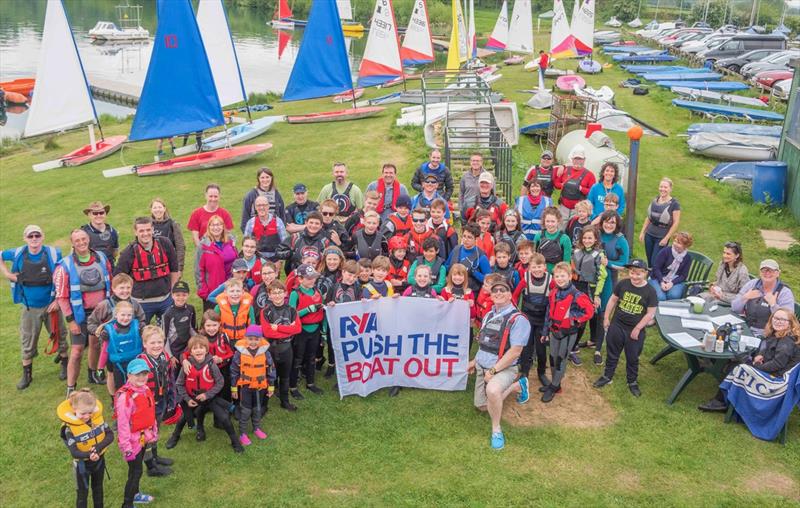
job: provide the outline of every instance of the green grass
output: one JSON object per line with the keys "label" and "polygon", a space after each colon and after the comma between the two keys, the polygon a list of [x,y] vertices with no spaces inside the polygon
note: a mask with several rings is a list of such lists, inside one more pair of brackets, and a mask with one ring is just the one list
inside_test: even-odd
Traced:
{"label": "green grass", "polygon": [[[593,506],[800,506],[800,418],[793,414],[787,447],[754,439],[742,425],[724,425],[721,415],[702,414],[694,408],[716,389],[711,378],[700,376],[671,407],[663,403],[685,368],[684,359],[674,354],[654,367],[643,361],[640,378],[644,396],[634,401],[621,381],[601,392],[617,417],[613,425],[587,430],[552,425],[534,428],[507,426],[508,447],[498,454],[488,448],[489,422],[472,409],[472,391],[447,393],[406,390],[393,400],[384,393],[339,401],[324,379],[325,396],[302,401],[296,415],[273,408],[264,422],[270,438],[235,457],[220,432],[209,428],[209,441],[195,444],[191,430],[168,456],[176,458],[175,474],[167,479],[142,479],[142,490],[157,497],[158,506],[346,505]],[[22,227],[31,222],[44,226],[48,242],[67,250],[69,231],[86,220],[80,211],[92,200],[111,202],[110,222],[120,229],[123,242],[131,240],[131,217],[146,213],[151,196],[164,196],[174,216],[185,225],[191,210],[201,204],[203,188],[210,181],[222,184],[222,202],[237,218],[242,197],[253,184],[256,168],[266,165],[274,169],[280,190],[291,200],[291,185],[302,180],[314,191],[330,180],[330,166],[335,159],[347,161],[353,178],[362,188],[376,176],[383,161],[395,161],[405,182],[426,153],[419,130],[392,127],[400,106],[394,105],[380,117],[356,122],[298,126],[279,123],[257,141],[271,141],[275,147],[256,159],[229,168],[153,178],[124,177],[108,180],[99,175],[102,169],[152,159],[155,142],[136,143],[117,156],[83,167],[32,174],[31,164],[51,159],[85,141],[83,131],[57,137],[58,148],[44,148],[40,139],[0,158],[0,201],[3,213],[0,243],[5,249],[20,244]],[[785,229],[800,237],[800,227],[789,215],[756,207],[747,196],[704,178],[715,161],[690,155],[680,135],[692,119],[669,104],[669,93],[654,90],[648,97],[637,97],[615,85],[627,76],[614,67],[587,79],[591,86],[606,84],[618,90],[618,106],[670,133],[670,138],[645,138],[642,143],[637,220],[639,224],[662,176],[671,176],[683,208],[682,228],[695,234],[695,248],[716,259],[723,241],[742,240],[747,264],[753,272],[760,258],[774,255],[784,267],[784,278],[795,288],[800,287],[799,259],[765,249],[757,228]],[[22,393],[13,389],[19,375],[17,325],[18,312],[5,288],[0,293],[0,335],[2,342],[0,381],[3,395],[0,407],[0,498],[5,506],[67,506],[74,501],[69,456],[60,441],[55,408],[64,393],[50,358],[39,357],[34,364],[34,385]],[[535,77],[518,66],[505,68],[495,87],[522,105],[528,96],[515,91],[534,86]],[[119,504],[126,471],[116,447],[107,454],[111,480],[106,482],[107,504]],[[514,151],[515,180],[518,184],[523,168],[537,159],[541,148],[526,137]],[[276,103],[274,114],[301,113],[335,108],[327,99],[294,103]],[[643,358],[649,358],[664,345],[656,332],[649,333]],[[549,113],[520,108],[522,125],[547,118]],[[127,133],[129,121],[106,126],[106,134]],[[620,149],[628,151],[624,133],[610,133]],[[582,366],[591,380],[600,373],[594,366]],[[546,33],[536,38],[537,48],[545,45]],[[371,97],[387,91],[370,90]]]}

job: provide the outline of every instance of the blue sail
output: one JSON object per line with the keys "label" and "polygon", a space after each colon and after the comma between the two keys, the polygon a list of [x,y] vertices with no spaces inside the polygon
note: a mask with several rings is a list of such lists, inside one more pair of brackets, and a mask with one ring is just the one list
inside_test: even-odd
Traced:
{"label": "blue sail", "polygon": [[283,96],[283,101],[293,101],[332,95],[349,90],[353,87],[351,72],[336,2],[331,0],[313,0],[308,22],[299,51]]}
{"label": "blue sail", "polygon": [[157,0],[158,24],[147,74],[129,139],[135,141],[168,137],[203,130],[224,124],[222,110],[205,50],[190,0]]}

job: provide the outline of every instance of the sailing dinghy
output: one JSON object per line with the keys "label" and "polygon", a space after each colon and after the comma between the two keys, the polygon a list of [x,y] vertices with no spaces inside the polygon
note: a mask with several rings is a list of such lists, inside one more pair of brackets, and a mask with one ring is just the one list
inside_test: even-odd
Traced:
{"label": "sailing dinghy", "polygon": [[532,54],[534,46],[533,43],[532,12],[530,0],[516,0],[513,8],[508,31],[508,41],[505,50],[519,53]]}
{"label": "sailing dinghy", "polygon": [[273,28],[280,29],[285,29],[292,30],[295,26],[295,22],[293,19],[293,14],[288,4],[287,0],[279,0],[274,16],[270,23]]}
{"label": "sailing dinghy", "polygon": [[365,50],[359,69],[358,85],[362,87],[380,85],[403,77],[403,73],[400,52],[400,47],[395,19],[391,0],[376,0],[376,2]]}
{"label": "sailing dinghy", "polygon": [[34,165],[33,169],[38,172],[68,166],[75,166],[88,163],[110,155],[120,149],[126,137],[122,136],[104,137],[100,127],[101,140],[95,141],[94,123],[100,126],[95,107],[77,47],[61,0],[48,0],[46,10],[41,50],[31,107],[22,137],[31,137],[49,133],[54,133],[88,125],[90,143],[54,160]]}
{"label": "sailing dinghy", "polygon": [[[178,135],[200,131],[225,125],[219,95],[190,0],[156,0],[158,25],[152,54],[140,100],[129,137],[133,141],[167,138]],[[104,176],[111,177],[133,174],[144,176],[158,175],[231,165],[253,157],[272,147],[270,143],[225,148],[179,157],[170,160],[148,164],[128,166],[104,171]]]}
{"label": "sailing dinghy", "polygon": [[407,66],[422,65],[434,62],[434,51],[432,42],[430,26],[427,8],[426,0],[416,0],[403,41],[400,51],[403,66]]}
{"label": "sailing dinghy", "polygon": [[507,45],[509,30],[508,11],[507,0],[504,0],[499,15],[492,32],[486,44],[486,49],[494,51],[504,51]]}

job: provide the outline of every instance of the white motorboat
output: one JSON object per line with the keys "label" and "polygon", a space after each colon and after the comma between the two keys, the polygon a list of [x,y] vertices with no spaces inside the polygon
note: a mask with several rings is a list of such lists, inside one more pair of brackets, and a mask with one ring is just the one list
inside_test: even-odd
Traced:
{"label": "white motorboat", "polygon": [[89,36],[94,40],[103,41],[130,41],[148,39],[150,34],[148,30],[140,26],[121,29],[115,23],[108,21],[98,21],[96,25],[88,32]]}

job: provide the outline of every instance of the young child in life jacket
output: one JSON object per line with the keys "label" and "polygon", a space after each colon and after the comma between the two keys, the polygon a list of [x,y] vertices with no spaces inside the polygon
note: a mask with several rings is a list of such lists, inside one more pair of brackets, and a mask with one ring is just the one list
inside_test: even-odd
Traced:
{"label": "young child in life jacket", "polygon": [[470,308],[470,316],[473,320],[476,314],[475,301],[475,295],[469,287],[468,282],[468,275],[466,267],[458,263],[451,267],[447,277],[447,281],[445,286],[441,292],[441,296],[444,301],[451,302],[457,300],[466,300]]}
{"label": "young child in life jacket", "polygon": [[553,278],[547,271],[545,259],[540,253],[533,253],[530,259],[528,270],[513,292],[513,300],[528,319],[531,326],[531,333],[529,342],[523,349],[520,358],[520,369],[521,375],[527,378],[533,364],[534,354],[536,359],[537,373],[541,386],[547,386],[551,383],[546,373],[548,356],[547,349],[549,342],[549,336],[545,341],[540,340],[543,336],[548,337],[544,330],[549,304],[549,296],[554,286]]}
{"label": "young child in life jacket", "polygon": [[[142,332],[143,351],[137,358],[144,360],[149,368],[147,381],[147,385],[154,397],[156,410],[156,421],[159,428],[168,411],[174,409],[177,402],[175,393],[173,369],[170,356],[165,350],[165,339],[163,331],[156,325],[146,325]],[[166,476],[172,472],[170,468],[174,461],[158,454],[157,442],[147,446],[155,461],[147,463],[148,467],[147,472],[148,476]]]}
{"label": "young child in life jacket", "polygon": [[475,292],[480,290],[485,277],[491,273],[491,269],[488,258],[485,254],[476,244],[476,240],[481,234],[480,227],[474,223],[468,223],[462,228],[461,239],[461,243],[452,250],[447,260],[447,266],[450,267],[455,263],[459,263],[463,265],[468,269],[469,277],[469,286]]}
{"label": "young child in life jacket", "polygon": [[98,328],[98,336],[102,344],[101,356],[97,366],[102,368],[108,366],[112,373],[107,380],[107,386],[109,394],[113,394],[116,388],[125,384],[127,364],[142,352],[141,332],[144,326],[144,322],[134,318],[133,304],[123,301],[119,301],[114,308],[114,318]]}
{"label": "young child in life jacket", "polygon": [[372,278],[372,259],[362,258],[357,261],[359,266],[358,279],[359,286],[362,287],[371,282]]}
{"label": "young child in life jacket", "polygon": [[548,207],[542,213],[542,218],[544,230],[535,234],[534,241],[536,251],[541,253],[547,262],[548,272],[552,273],[554,267],[557,263],[564,262],[569,263],[571,259],[572,244],[567,234],[558,229],[561,221],[561,214],[558,208],[554,207]]}
{"label": "young child in life jacket", "polygon": [[153,497],[140,492],[139,486],[143,470],[143,462],[147,462],[149,468],[155,459],[146,450],[146,445],[158,442],[158,428],[155,412],[155,400],[147,384],[149,370],[145,361],[137,358],[130,361],[127,366],[127,381],[117,392],[114,397],[115,416],[117,420],[118,445],[128,466],[128,474],[124,492],[123,507],[133,507],[135,503],[147,503],[153,501]]}
{"label": "young child in life jacket", "polygon": [[407,281],[411,285],[415,284],[414,275],[417,267],[423,265],[430,267],[432,280],[431,285],[437,293],[441,293],[447,282],[447,274],[445,262],[439,255],[441,244],[439,240],[436,236],[431,236],[423,241],[421,248],[422,254],[417,256],[409,269],[409,273]]}
{"label": "young child in life jacket", "polygon": [[260,324],[260,319],[261,313],[269,300],[269,286],[278,276],[278,268],[276,264],[270,261],[264,261],[261,268],[261,283],[253,287],[250,292],[252,298],[256,324]]}
{"label": "young child in life jacket", "polygon": [[429,211],[430,217],[429,222],[429,226],[433,231],[435,236],[439,238],[441,245],[439,256],[443,259],[447,259],[452,251],[459,244],[458,234],[448,220],[449,208],[447,204],[443,199],[437,198],[432,203]]}
{"label": "young child in life jacket", "polygon": [[[231,339],[229,335],[222,330],[220,314],[213,310],[208,310],[204,312],[201,326],[200,335],[206,338],[208,342],[209,353],[215,365],[221,372],[223,379],[223,385],[218,394],[218,399],[226,401],[229,405],[233,402],[230,393],[230,363],[234,353],[234,346],[236,341]],[[190,359],[191,353],[187,347],[182,362],[182,367],[187,373],[190,366]],[[219,423],[215,415],[214,422],[217,426]]]}
{"label": "young child in life jacket", "polygon": [[[335,282],[327,294],[323,296],[324,303],[331,307],[338,303],[346,303],[360,300],[361,292],[361,287],[357,280],[357,275],[359,270],[359,266],[357,262],[353,260],[347,260],[342,265],[340,281]],[[328,351],[328,366],[324,375],[325,378],[331,378],[335,373],[335,356],[331,341],[330,332],[326,336]]]}
{"label": "young child in life jacket", "polygon": [[206,338],[198,335],[191,338],[188,345],[189,354],[189,369],[181,369],[176,384],[177,393],[183,409],[183,413],[166,445],[167,449],[174,448],[180,439],[183,429],[190,419],[196,418],[196,441],[205,441],[206,437],[204,425],[205,415],[210,411],[229,437],[232,447],[236,453],[240,453],[244,450],[235,433],[229,417],[228,403],[217,396],[222,389],[225,382],[209,351],[209,344]]}
{"label": "young child in life jacket", "polygon": [[[301,252],[301,265],[306,265],[314,267],[319,264],[321,257],[320,251],[315,247],[304,247]],[[299,276],[296,268],[288,274],[285,282],[287,291],[288,295],[297,288],[299,284]]]}
{"label": "young child in life jacket", "polygon": [[89,368],[88,377],[89,384],[106,384],[105,370],[96,368],[102,348],[102,342],[98,339],[99,329],[101,325],[113,319],[114,308],[118,302],[124,301],[133,304],[134,316],[141,323],[145,323],[145,314],[141,304],[132,297],[133,280],[127,273],[119,273],[111,279],[111,297],[100,302],[94,309],[87,319],[87,329],[89,334],[88,355]]}
{"label": "young child in life jacket", "polygon": [[591,220],[592,206],[591,202],[587,200],[583,200],[578,202],[575,206],[575,215],[569,219],[565,228],[565,232],[569,238],[572,244],[575,248],[579,248],[581,231],[585,228],[591,226]]}
{"label": "young child in life jacket", "polygon": [[394,236],[407,237],[413,226],[410,214],[411,206],[411,200],[409,196],[405,195],[400,195],[395,202],[395,212],[389,215],[381,227],[381,233],[387,242]]}
{"label": "young child in life jacket", "polygon": [[261,275],[261,268],[264,260],[260,256],[257,251],[257,243],[255,238],[251,236],[244,236],[242,239],[242,245],[238,258],[243,260],[248,268],[247,278],[246,276],[245,286],[248,291],[262,282]]}
{"label": "young child in life jacket", "polygon": [[[250,274],[250,270],[243,259],[237,259],[232,262],[231,269],[232,279],[240,281],[242,283],[243,291],[249,292],[248,278]],[[227,286],[227,280],[209,293],[206,300],[211,303],[216,304],[217,302],[217,296],[226,292]]]}
{"label": "young child in life jacket", "polygon": [[274,384],[276,375],[272,357],[269,351],[270,344],[265,340],[260,325],[250,325],[247,330],[245,337],[236,343],[236,349],[231,366],[231,375],[232,397],[239,401],[239,441],[244,447],[252,444],[247,432],[248,423],[252,423],[253,431],[256,437],[262,440],[266,439],[267,435],[261,428],[262,417],[266,412],[269,398],[274,394]]}
{"label": "young child in life jacket", "polygon": [[494,274],[489,274],[484,279],[483,284],[475,299],[475,320],[473,324],[478,328],[480,328],[483,319],[493,306],[493,302],[491,298],[491,287],[499,280],[503,279],[502,275]]}
{"label": "young child in life jacket", "polygon": [[572,282],[572,269],[566,262],[560,262],[554,268],[552,274],[556,287],[551,290],[549,298],[548,312],[543,329],[545,334],[539,339],[544,342],[549,336],[552,371],[551,384],[540,389],[543,393],[542,402],[550,402],[561,390],[561,384],[567,368],[567,356],[572,350],[577,340],[577,333],[581,325],[589,321],[594,316],[594,306],[589,296],[575,288]]}
{"label": "young child in life jacket", "polygon": [[475,244],[479,249],[483,251],[489,261],[489,265],[493,267],[495,263],[495,244],[492,227],[494,225],[490,212],[480,209],[475,215],[475,223],[480,227],[480,234],[476,238]]}
{"label": "young child in life jacket", "polygon": [[517,246],[517,259],[514,265],[520,276],[520,281],[524,276],[527,271],[528,271],[532,256],[535,252],[535,245],[530,240],[522,240]]}
{"label": "young child in life jacket", "polygon": [[[605,267],[607,263],[600,241],[598,230],[593,225],[582,229],[572,257],[573,280],[576,288],[589,296],[594,305],[595,312],[589,323],[590,336],[588,341],[580,346],[595,348],[595,339],[598,332],[598,319],[602,317],[598,311],[601,305],[601,297],[605,283],[612,283],[606,280],[607,274]],[[569,359],[576,365],[580,365],[581,361],[577,357],[579,344],[577,342]],[[602,364],[602,355],[597,351],[594,357],[594,362],[597,366]],[[578,340],[579,342],[586,327],[585,322],[578,331]]]}
{"label": "young child in life jacket", "polygon": [[303,370],[306,380],[307,389],[314,394],[320,395],[324,392],[315,383],[315,363],[321,336],[321,329],[324,316],[324,306],[322,296],[316,286],[316,282],[319,274],[311,265],[300,265],[297,269],[300,285],[289,295],[289,305],[296,309],[302,325],[301,330],[293,339],[293,367],[290,377],[290,392],[293,397],[300,400],[304,398],[298,388],[298,383],[301,369]]}
{"label": "young child in life jacket", "polygon": [[407,280],[409,271],[410,263],[406,257],[408,250],[408,243],[405,237],[395,236],[389,240],[389,259],[390,263],[389,272],[386,279],[388,283],[392,286],[394,292],[400,294],[408,287]]}
{"label": "young child in life jacket", "polygon": [[255,322],[255,315],[250,294],[245,292],[243,283],[239,280],[235,279],[229,279],[225,284],[225,292],[217,296],[217,304],[214,310],[219,316],[220,330],[229,338],[231,345],[243,337],[247,326]]}
{"label": "young child in life jacket", "polygon": [[184,281],[177,281],[172,288],[173,305],[165,313],[162,318],[163,331],[166,338],[166,348],[171,364],[173,377],[177,375],[177,368],[183,356],[190,338],[196,334],[197,319],[194,307],[187,302],[190,291],[188,283]]}
{"label": "young child in life jacket", "polygon": [[102,404],[89,389],[85,388],[74,392],[57,407],[57,414],[62,423],[60,433],[61,438],[72,456],[76,485],[76,506],[87,506],[89,489],[91,488],[94,508],[100,508],[104,506],[103,480],[106,467],[104,455],[108,447],[113,443],[114,433],[104,420]]}
{"label": "young child in life jacket", "polygon": [[[329,294],[335,285],[341,278],[342,266],[344,262],[344,254],[340,248],[336,246],[329,246],[325,250],[319,263],[316,269],[320,273],[320,277],[317,279],[316,286],[320,293],[325,303]],[[333,353],[327,321],[323,319],[321,333],[321,341],[317,351],[316,368],[319,372],[325,364],[325,349],[327,345],[329,365],[333,365]]]}
{"label": "young child in life jacket", "polygon": [[362,285],[362,299],[377,299],[383,297],[393,297],[400,295],[395,292],[393,286],[386,280],[390,272],[391,263],[388,257],[382,256],[378,256],[372,262],[372,276],[369,282]]}
{"label": "young child in life jacket", "polygon": [[407,259],[412,260],[421,255],[423,251],[423,244],[426,239],[433,237],[438,239],[428,224],[428,212],[424,209],[418,207],[412,211],[411,215],[412,225],[412,229],[408,235]]}
{"label": "young child in life jacket", "polygon": [[423,264],[417,266],[414,276],[415,283],[406,288],[402,295],[406,297],[429,298],[443,300],[431,285],[431,268],[427,265]]}
{"label": "young child in life jacket", "polygon": [[495,264],[493,268],[493,273],[500,275],[505,278],[510,287],[514,288],[519,284],[520,276],[517,270],[511,263],[511,249],[507,243],[501,241],[495,248]]}
{"label": "young child in life jacket", "polygon": [[286,292],[284,283],[279,280],[275,280],[270,283],[269,292],[269,300],[261,312],[261,324],[263,336],[269,340],[271,354],[276,367],[277,381],[279,385],[279,394],[282,408],[292,412],[298,409],[290,402],[289,395],[290,378],[293,367],[293,337],[302,331],[300,319],[295,308],[286,303]]}

